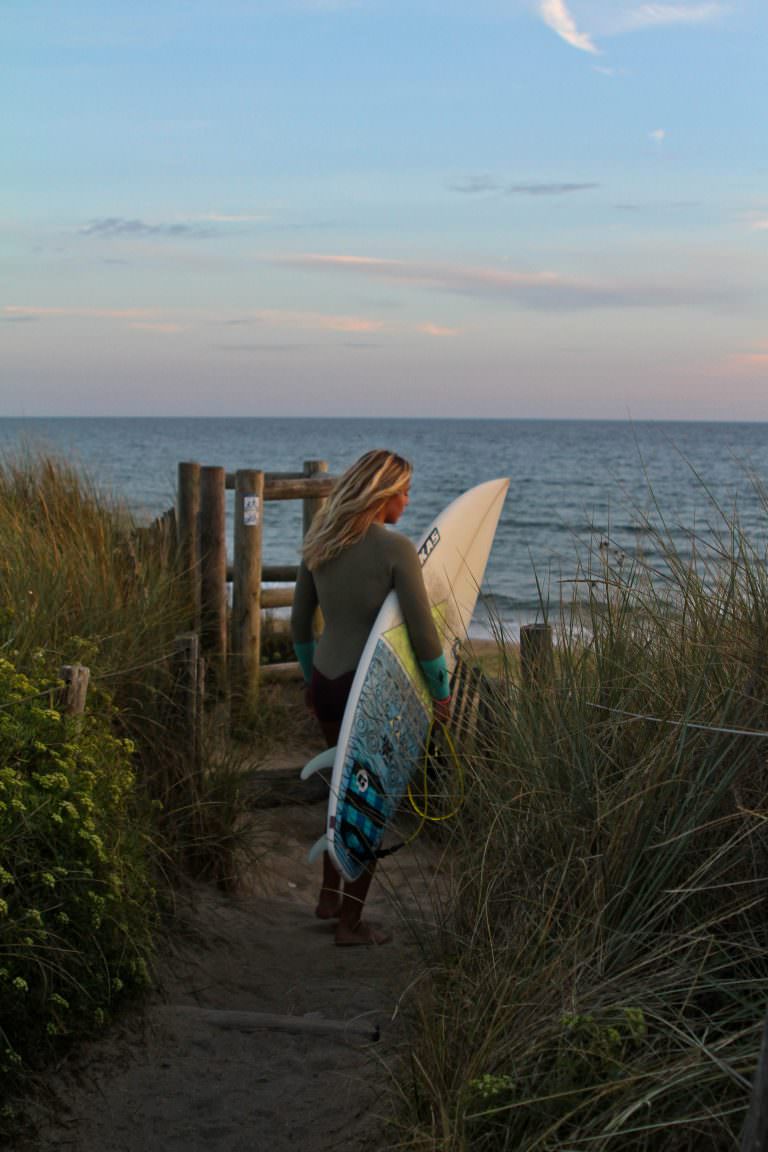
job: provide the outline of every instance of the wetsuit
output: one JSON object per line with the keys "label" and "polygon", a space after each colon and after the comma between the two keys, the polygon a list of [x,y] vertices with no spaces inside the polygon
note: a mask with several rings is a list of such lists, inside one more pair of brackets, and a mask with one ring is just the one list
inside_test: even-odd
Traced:
{"label": "wetsuit", "polygon": [[[356,667],[380,607],[390,590],[395,589],[415,654],[423,670],[433,698],[444,699],[449,696],[449,679],[440,641],[432,616],[416,549],[408,538],[375,522],[369,528],[363,537],[310,573],[303,562],[299,568],[292,614],[292,626],[294,645],[306,681],[313,684],[313,697],[317,711],[316,686],[319,679],[327,697],[336,703],[330,706],[340,719]],[[312,626],[314,613],[319,604],[322,611],[325,628],[316,644]]]}

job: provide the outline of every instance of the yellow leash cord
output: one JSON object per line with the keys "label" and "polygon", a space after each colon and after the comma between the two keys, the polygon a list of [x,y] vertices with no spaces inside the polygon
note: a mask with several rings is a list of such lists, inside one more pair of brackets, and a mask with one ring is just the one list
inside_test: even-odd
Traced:
{"label": "yellow leash cord", "polygon": [[458,798],[454,808],[449,813],[437,816],[429,814],[429,786],[428,773],[432,735],[437,723],[433,717],[426,738],[422,763],[424,810],[420,808],[413,794],[410,781],[407,788],[408,799],[414,812],[420,817],[420,821],[414,832],[404,840],[393,846],[376,852],[376,858],[380,859],[393,854],[414,841],[427,822],[434,823],[444,822],[456,816],[462,807],[465,797],[464,772],[453,741],[446,727],[440,723],[443,739],[456,772],[458,783]]}
{"label": "yellow leash cord", "polygon": [[440,723],[441,737],[447,749],[451,761],[455,770],[458,783],[458,797],[454,807],[450,812],[440,815],[430,815],[429,810],[429,781],[428,774],[433,732],[438,723],[433,717],[426,739],[422,764],[422,773],[424,804],[423,810],[419,807],[409,782],[407,790],[408,799],[415,813],[421,818],[421,822],[415,833],[409,839],[408,843],[417,836],[426,822],[438,823],[450,820],[458,814],[464,802],[464,772],[453,741],[447,727]]}

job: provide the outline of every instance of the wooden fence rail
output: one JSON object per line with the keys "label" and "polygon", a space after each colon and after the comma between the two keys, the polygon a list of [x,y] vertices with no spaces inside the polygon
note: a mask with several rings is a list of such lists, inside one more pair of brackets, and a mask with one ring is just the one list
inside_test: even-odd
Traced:
{"label": "wooden fence rail", "polygon": [[[324,460],[306,460],[300,472],[265,472],[249,468],[230,473],[222,467],[185,462],[178,465],[177,532],[179,565],[188,585],[191,630],[200,634],[201,652],[217,692],[228,690],[247,714],[254,709],[261,680],[297,677],[301,674],[297,664],[262,666],[262,611],[292,606],[298,565],[265,565],[263,561],[263,514],[266,501],[299,500],[303,502],[303,532],[324,504],[335,482]],[[234,491],[234,557],[229,562],[226,544],[226,492]],[[231,610],[226,585],[232,586]],[[263,587],[264,582],[285,587]]]}

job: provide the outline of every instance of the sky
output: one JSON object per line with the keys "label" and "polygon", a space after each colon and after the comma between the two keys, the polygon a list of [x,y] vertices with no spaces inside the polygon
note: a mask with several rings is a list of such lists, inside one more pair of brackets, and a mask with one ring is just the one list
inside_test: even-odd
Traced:
{"label": "sky", "polygon": [[0,0],[0,416],[374,416],[742,420],[768,420],[768,2],[762,0]]}

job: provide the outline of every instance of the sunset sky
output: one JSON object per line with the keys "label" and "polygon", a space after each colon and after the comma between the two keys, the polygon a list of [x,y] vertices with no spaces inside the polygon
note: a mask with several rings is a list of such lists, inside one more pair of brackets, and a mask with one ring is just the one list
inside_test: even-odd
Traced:
{"label": "sunset sky", "polygon": [[340,415],[730,419],[768,420],[768,1],[759,0],[151,0],[1,0],[0,101],[0,415]]}

